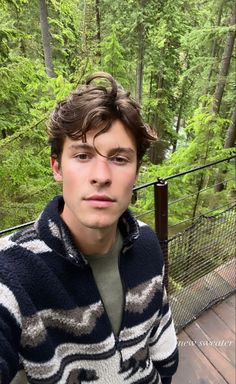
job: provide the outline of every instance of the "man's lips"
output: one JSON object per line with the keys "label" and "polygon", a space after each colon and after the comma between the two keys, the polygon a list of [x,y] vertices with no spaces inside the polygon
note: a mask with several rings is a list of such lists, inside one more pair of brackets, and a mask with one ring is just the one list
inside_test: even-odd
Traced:
{"label": "man's lips", "polygon": [[85,198],[85,200],[89,201],[93,201],[108,202],[115,202],[115,199],[114,199],[109,196],[105,195],[101,195],[97,194],[98,195],[92,195]]}
{"label": "man's lips", "polygon": [[89,196],[84,199],[89,205],[95,208],[102,209],[108,208],[112,206],[114,204],[115,200],[116,199],[113,199],[109,196],[107,195],[95,194]]}

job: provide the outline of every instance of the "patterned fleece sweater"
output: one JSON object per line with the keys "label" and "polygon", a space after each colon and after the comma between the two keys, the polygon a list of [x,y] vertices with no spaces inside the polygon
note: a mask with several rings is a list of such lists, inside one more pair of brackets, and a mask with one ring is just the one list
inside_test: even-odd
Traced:
{"label": "patterned fleece sweater", "polygon": [[66,383],[71,384],[89,383],[104,384],[145,384],[170,383],[171,377],[175,372],[178,364],[178,354],[176,337],[169,307],[163,283],[163,261],[158,241],[154,232],[146,225],[136,221],[128,210],[120,217],[119,226],[124,242],[119,261],[119,269],[125,296],[122,322],[118,337],[114,334],[88,262],[75,246],[68,228],[61,219],[59,213],[64,203],[62,197],[56,197],[44,210],[33,227],[0,239],[0,384],[8,384],[14,379],[14,383],[24,384],[19,372],[23,370],[27,383],[42,384]]}

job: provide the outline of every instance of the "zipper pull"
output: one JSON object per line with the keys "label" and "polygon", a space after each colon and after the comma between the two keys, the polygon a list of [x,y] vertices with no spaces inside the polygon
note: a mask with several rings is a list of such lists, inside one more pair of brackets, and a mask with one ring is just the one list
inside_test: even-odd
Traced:
{"label": "zipper pull", "polygon": [[115,344],[117,351],[121,352],[122,346],[121,348],[121,344],[118,337],[116,335],[115,338]]}

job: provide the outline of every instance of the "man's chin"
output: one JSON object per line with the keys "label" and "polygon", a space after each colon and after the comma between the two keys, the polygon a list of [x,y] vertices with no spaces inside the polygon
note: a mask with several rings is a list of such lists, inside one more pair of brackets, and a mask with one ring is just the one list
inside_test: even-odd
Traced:
{"label": "man's chin", "polygon": [[117,225],[118,221],[118,219],[115,220],[111,220],[111,217],[110,219],[104,218],[101,217],[94,220],[90,220],[85,223],[84,223],[87,228],[94,229],[103,229],[105,230],[113,227]]}
{"label": "man's chin", "polygon": [[116,226],[116,223],[111,223],[101,222],[97,223],[99,222],[95,223],[92,223],[88,225],[87,224],[87,228],[93,229],[96,230],[101,230],[105,229],[104,230],[114,227],[115,224]]}

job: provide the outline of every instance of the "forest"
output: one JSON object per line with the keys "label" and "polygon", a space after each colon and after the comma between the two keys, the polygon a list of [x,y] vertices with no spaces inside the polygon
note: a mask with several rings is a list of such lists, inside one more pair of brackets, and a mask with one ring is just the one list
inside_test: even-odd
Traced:
{"label": "forest", "polygon": [[[48,118],[54,106],[91,73],[98,71],[108,71],[141,103],[144,120],[157,131],[159,140],[150,148],[140,172],[138,185],[231,156],[235,151],[236,129],[236,94],[235,90],[236,68],[235,38],[236,34],[236,0],[97,0],[0,0],[0,162],[0,229],[34,220],[46,203],[60,190],[53,180],[49,165],[49,148],[47,142],[46,127]],[[194,197],[173,208],[170,219],[172,224],[227,203],[232,204],[235,200],[235,169],[233,163],[223,164],[213,170],[191,174],[173,183],[170,193],[172,199],[180,199],[184,192]],[[153,198],[151,189],[139,194],[137,202],[131,207],[137,215],[153,209]],[[197,202],[195,195],[201,189],[207,190]],[[151,216],[146,219],[153,225]],[[227,188],[224,181],[227,175]]]}

